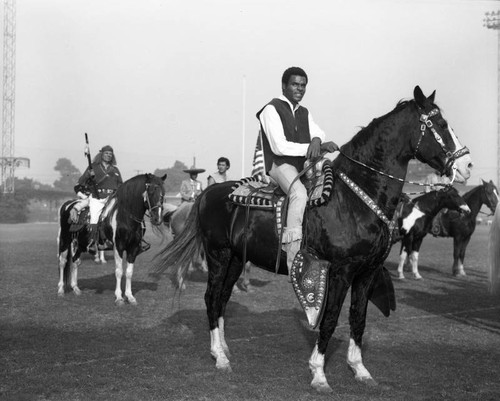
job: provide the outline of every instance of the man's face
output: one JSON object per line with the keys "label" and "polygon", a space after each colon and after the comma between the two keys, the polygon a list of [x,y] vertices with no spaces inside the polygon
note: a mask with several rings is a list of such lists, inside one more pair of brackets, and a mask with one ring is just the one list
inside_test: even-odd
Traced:
{"label": "man's face", "polygon": [[304,77],[296,75],[292,75],[289,80],[288,84],[282,84],[282,88],[283,94],[291,103],[295,105],[301,101],[306,91],[307,79]]}
{"label": "man's face", "polygon": [[109,151],[104,151],[102,155],[102,158],[104,162],[110,163],[112,160],[113,156],[113,152]]}
{"label": "man's face", "polygon": [[221,174],[225,173],[228,169],[228,167],[225,161],[223,162],[219,162],[217,165],[219,173]]}

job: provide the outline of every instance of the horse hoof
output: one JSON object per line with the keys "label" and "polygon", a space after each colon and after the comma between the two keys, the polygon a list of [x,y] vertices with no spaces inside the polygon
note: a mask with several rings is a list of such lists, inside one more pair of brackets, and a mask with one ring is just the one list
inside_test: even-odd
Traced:
{"label": "horse hoof", "polygon": [[124,300],[122,299],[118,299],[116,300],[115,301],[115,305],[120,307],[124,305]]}
{"label": "horse hoof", "polygon": [[227,364],[216,366],[217,370],[221,372],[228,373],[232,373],[232,369],[230,364],[229,363]]}
{"label": "horse hoof", "polygon": [[399,280],[405,280],[405,276],[404,275],[400,275],[396,278]]}
{"label": "horse hoof", "polygon": [[81,291],[78,287],[74,287],[73,290],[73,291],[76,296],[80,296],[81,295]]}
{"label": "horse hoof", "polygon": [[107,261],[105,260],[101,260],[102,265],[103,264],[107,264]]}
{"label": "horse hoof", "polygon": [[59,298],[63,298],[64,296],[64,291],[60,292],[59,291],[57,295]]}
{"label": "horse hoof", "polygon": [[414,275],[413,278],[415,280],[422,280],[423,279],[422,276],[418,275]]}
{"label": "horse hoof", "polygon": [[130,299],[129,297],[128,300],[129,304],[136,306],[137,306],[137,302],[135,298]]}
{"label": "horse hoof", "polygon": [[323,382],[319,383],[311,383],[311,387],[320,393],[332,393],[333,391],[332,389],[327,382]]}
{"label": "horse hoof", "polygon": [[378,383],[371,377],[356,377],[356,379],[357,381],[366,385],[370,387],[374,387],[378,386]]}

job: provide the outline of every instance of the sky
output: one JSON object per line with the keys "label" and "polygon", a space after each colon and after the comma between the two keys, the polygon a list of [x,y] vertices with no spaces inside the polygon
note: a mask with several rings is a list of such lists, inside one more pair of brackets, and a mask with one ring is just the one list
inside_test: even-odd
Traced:
{"label": "sky", "polygon": [[171,168],[176,160],[208,170],[199,177],[205,185],[207,174],[216,171],[216,160],[223,155],[231,160],[230,178],[237,179],[250,174],[254,148],[259,126],[254,114],[269,101],[281,94],[281,74],[289,66],[300,66],[308,73],[309,83],[302,104],[308,108],[329,139],[341,145],[349,141],[362,126],[393,109],[399,100],[412,98],[414,86],[419,85],[427,96],[436,89],[436,102],[463,144],[469,147],[475,166],[468,185],[478,185],[481,179],[497,181],[498,127],[498,31],[485,28],[482,23],[486,12],[500,9],[499,1],[463,0],[172,0],[16,0],[16,43],[15,156],[30,158],[30,168],[18,168],[15,175],[51,184],[60,177],[54,167],[59,158],[66,157],[83,172],[86,166],[84,155],[84,133],[88,133],[93,156],[104,145],[112,145],[124,179],[160,168]]}

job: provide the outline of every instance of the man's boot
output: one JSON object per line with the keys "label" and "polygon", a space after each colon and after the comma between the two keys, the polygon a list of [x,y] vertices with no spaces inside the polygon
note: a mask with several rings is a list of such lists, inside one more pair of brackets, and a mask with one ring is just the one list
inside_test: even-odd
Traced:
{"label": "man's boot", "polygon": [[298,251],[300,250],[301,244],[301,240],[295,240],[284,244],[284,249],[287,255],[288,278],[288,280],[291,284],[291,275],[290,277],[291,272],[292,264]]}

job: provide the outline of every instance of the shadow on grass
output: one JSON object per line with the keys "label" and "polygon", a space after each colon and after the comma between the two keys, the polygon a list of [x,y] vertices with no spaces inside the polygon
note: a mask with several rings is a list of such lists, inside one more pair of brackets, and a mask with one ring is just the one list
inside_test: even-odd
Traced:
{"label": "shadow on grass", "polygon": [[[114,274],[110,274],[108,275],[86,279],[80,279],[78,283],[81,290],[90,290],[95,291],[96,294],[102,294],[106,291],[114,291],[116,284],[116,279]],[[138,293],[143,290],[150,291],[157,291],[158,287],[158,283],[154,282],[136,281],[132,279],[132,286],[134,294]],[[123,291],[124,290],[125,282],[124,276],[122,277],[122,281],[121,285]]]}

